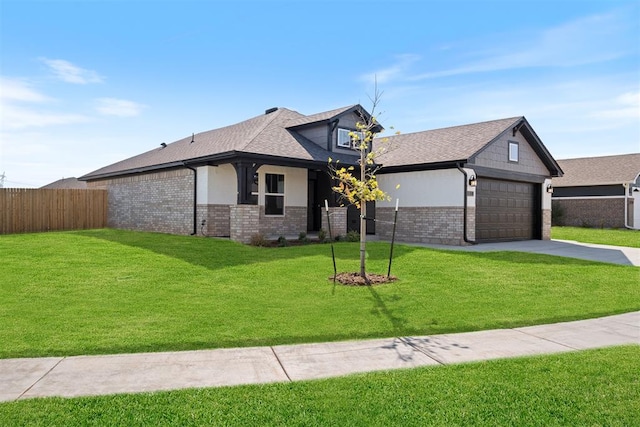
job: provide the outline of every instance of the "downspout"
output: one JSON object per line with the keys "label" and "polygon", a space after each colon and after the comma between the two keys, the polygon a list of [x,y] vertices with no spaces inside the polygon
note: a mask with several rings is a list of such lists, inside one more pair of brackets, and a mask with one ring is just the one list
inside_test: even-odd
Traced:
{"label": "downspout", "polygon": [[468,206],[467,208],[468,203],[467,190],[468,176],[466,171],[462,168],[461,163],[456,163],[457,169],[464,175],[463,186],[464,191],[463,194],[464,201],[463,208],[463,238],[464,242],[471,244],[476,244],[477,242],[468,239],[467,232],[467,220]]}
{"label": "downspout", "polygon": [[183,164],[184,167],[193,171],[194,173],[193,204],[193,231],[190,236],[193,236],[197,234],[197,170],[194,168],[184,163]]}

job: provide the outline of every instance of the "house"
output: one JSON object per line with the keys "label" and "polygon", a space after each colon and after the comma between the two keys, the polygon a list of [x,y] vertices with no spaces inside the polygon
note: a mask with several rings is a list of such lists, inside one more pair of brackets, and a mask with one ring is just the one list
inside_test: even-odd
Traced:
{"label": "house", "polygon": [[69,178],[63,178],[55,181],[39,188],[43,189],[86,189],[88,184],[84,181],[81,181],[74,177]]}
{"label": "house", "polygon": [[[378,159],[383,166],[377,175],[381,188],[388,188],[392,199],[400,199],[403,221],[397,224],[397,239],[410,242],[427,242],[459,245],[466,243],[550,238],[551,216],[551,177],[561,176],[562,171],[525,118],[516,117],[505,119],[388,137],[388,151]],[[392,218],[392,202],[379,202],[375,213],[380,220],[377,231],[384,238],[390,237],[391,232],[388,221]],[[398,183],[401,188],[393,190]]]}
{"label": "house", "polygon": [[556,211],[555,217],[557,225],[615,228],[629,228],[640,229],[640,153],[596,157],[591,157],[557,160],[565,173],[563,177],[553,178],[553,204]]}
{"label": "house", "polygon": [[[273,108],[260,115],[233,125],[192,135],[90,173],[80,178],[91,188],[103,188],[109,191],[109,227],[181,234],[204,234],[248,242],[256,232],[267,236],[290,235],[327,228],[323,201],[328,200],[333,234],[344,234],[358,218],[357,212],[341,206],[331,188],[327,165],[329,157],[346,165],[357,165],[358,154],[352,147],[349,132],[370,116],[360,105],[350,106],[307,116],[285,108]],[[408,241],[431,242],[459,245],[480,241],[550,238],[551,199],[545,188],[550,187],[551,178],[563,173],[524,117],[507,119],[390,137],[386,152],[378,158],[382,166],[377,177],[383,189],[401,188],[389,191],[394,199],[399,197],[402,210],[398,226],[398,238]],[[378,203],[368,211],[368,232],[389,238],[394,205],[392,201]],[[373,146],[384,143],[380,138]]]}

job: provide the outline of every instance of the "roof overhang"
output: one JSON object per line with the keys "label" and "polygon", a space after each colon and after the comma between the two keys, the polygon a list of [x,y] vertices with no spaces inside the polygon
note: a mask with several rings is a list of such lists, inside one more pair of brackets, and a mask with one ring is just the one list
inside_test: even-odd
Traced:
{"label": "roof overhang", "polygon": [[[77,179],[84,181],[93,181],[127,176],[172,169],[188,167],[209,166],[214,166],[231,163],[240,162],[248,162],[273,165],[278,166],[317,169],[326,169],[328,166],[328,160],[299,159],[236,151],[230,151],[213,155],[180,161],[107,173],[83,176]],[[339,159],[341,164],[348,166],[352,165],[357,166],[358,159],[355,157],[352,159],[342,155]]]}
{"label": "roof overhang", "polygon": [[465,158],[460,160],[447,161],[439,162],[425,163],[415,164],[401,165],[385,167],[383,163],[380,170],[376,174],[387,174],[392,173],[411,172],[427,170],[437,170],[444,169],[457,168],[458,165],[466,163],[467,161]]}

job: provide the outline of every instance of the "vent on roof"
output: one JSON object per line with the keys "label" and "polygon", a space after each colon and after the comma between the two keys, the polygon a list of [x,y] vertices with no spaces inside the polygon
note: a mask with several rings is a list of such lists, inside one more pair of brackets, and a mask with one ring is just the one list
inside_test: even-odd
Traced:
{"label": "vent on roof", "polygon": [[265,115],[272,113],[278,110],[278,107],[272,107],[274,108],[270,108],[266,110],[265,111]]}

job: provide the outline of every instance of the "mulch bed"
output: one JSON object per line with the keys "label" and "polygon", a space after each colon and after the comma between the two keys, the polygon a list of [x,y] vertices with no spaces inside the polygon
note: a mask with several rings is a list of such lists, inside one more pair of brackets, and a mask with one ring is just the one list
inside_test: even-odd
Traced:
{"label": "mulch bed", "polygon": [[[366,274],[368,281],[361,277],[359,273],[353,272],[344,272],[336,274],[335,282],[347,286],[366,286],[379,285],[393,282],[397,280],[396,276],[387,277],[386,275],[372,274],[368,273]],[[334,278],[332,275],[329,280],[334,282]]]}

